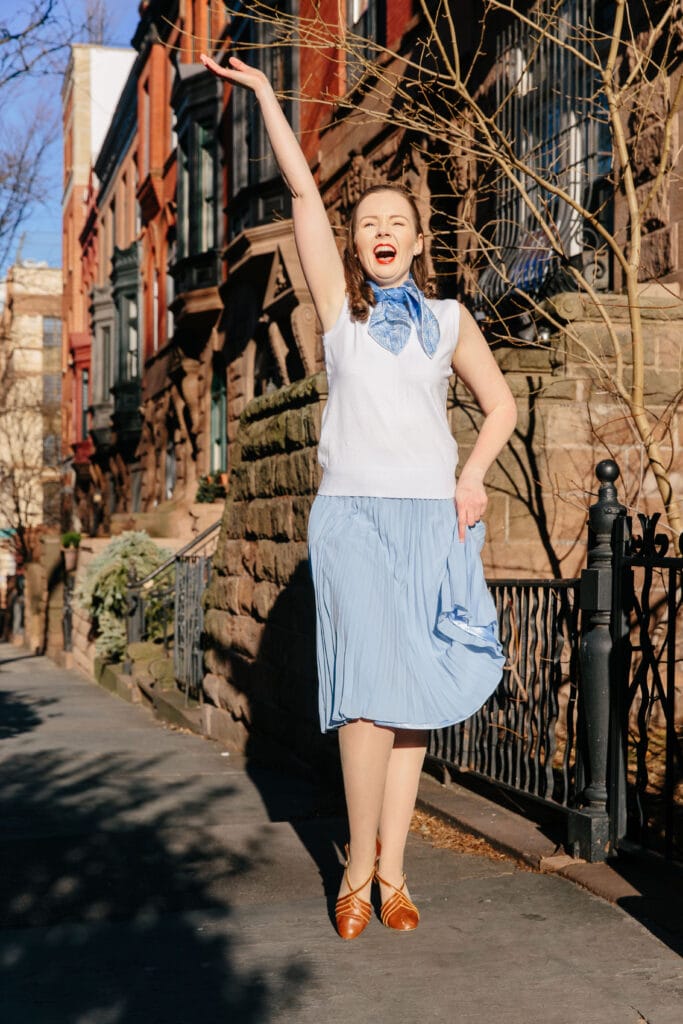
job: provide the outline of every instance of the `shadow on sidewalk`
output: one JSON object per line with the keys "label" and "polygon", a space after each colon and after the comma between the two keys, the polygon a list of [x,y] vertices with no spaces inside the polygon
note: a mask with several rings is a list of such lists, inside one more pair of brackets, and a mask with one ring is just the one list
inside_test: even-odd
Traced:
{"label": "shadow on sidewalk", "polygon": [[17,654],[16,656],[7,658],[0,658],[0,671],[2,671],[5,666],[20,661],[32,659],[39,656],[29,652]]}
{"label": "shadow on sidewalk", "polygon": [[41,713],[45,708],[54,706],[57,702],[54,698],[40,698],[26,701],[16,695],[0,691],[0,740],[10,738],[33,730],[40,725],[44,717]]}
{"label": "shadow on sidewalk", "polygon": [[661,860],[648,860],[643,856],[620,853],[619,857],[611,858],[608,864],[617,874],[631,885],[639,893],[617,899],[617,905],[633,917],[676,953],[683,957],[683,867]]}
{"label": "shadow on sidewalk", "polygon": [[[232,854],[216,839],[210,816],[197,816],[197,789],[192,791],[193,776],[169,778],[164,756],[93,755],[76,763],[60,751],[15,757],[6,764],[0,798],[0,819],[3,823],[0,922],[3,929],[3,1021],[14,1022],[94,1021],[109,1024],[204,1021],[255,1024],[276,1019],[279,1011],[297,1006],[297,993],[306,981],[306,969],[293,960],[274,963],[265,970],[240,968],[235,961],[240,935],[231,929],[231,889],[236,879],[252,872],[266,852],[258,835],[244,850]],[[224,799],[231,787],[228,775],[222,785],[200,791],[209,809],[214,798]]]}
{"label": "shadow on sidewalk", "polygon": [[[281,590],[267,617],[255,660],[244,658],[238,648],[220,648],[220,655],[228,669],[231,685],[246,695],[249,701],[250,723],[246,750],[246,771],[258,790],[271,821],[287,820],[318,870],[321,887],[320,913],[324,915],[326,902],[331,929],[335,929],[334,908],[341,879],[348,828],[336,732],[321,734],[319,724],[317,670],[315,655],[315,606],[308,561],[299,563],[287,584]],[[283,805],[272,773],[279,769],[302,780],[308,792],[307,809],[298,809],[296,803]]]}

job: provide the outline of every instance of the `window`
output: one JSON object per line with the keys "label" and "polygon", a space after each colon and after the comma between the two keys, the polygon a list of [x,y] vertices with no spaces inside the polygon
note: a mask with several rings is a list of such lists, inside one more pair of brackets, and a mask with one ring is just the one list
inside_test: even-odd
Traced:
{"label": "window", "polygon": [[177,187],[177,255],[180,260],[188,255],[189,246],[188,242],[189,210],[189,193],[190,167],[189,154],[186,141],[184,137],[181,145],[179,141],[177,171],[178,176]]}
{"label": "window", "polygon": [[159,272],[155,269],[153,284],[153,307],[152,316],[153,352],[156,353],[159,348]]}
{"label": "window", "polygon": [[373,41],[381,45],[384,41],[384,32],[385,14],[383,0],[350,0],[347,7],[349,27],[354,34],[369,42],[356,56],[347,58],[346,81],[347,89],[352,89],[362,77],[367,68],[368,60],[372,60],[375,54],[373,48],[370,44]]}
{"label": "window", "polygon": [[[282,181],[254,95],[250,90],[236,89],[231,93],[232,119],[231,215],[230,228],[233,236],[248,227],[271,220],[276,216],[288,216],[290,211],[290,196]],[[249,52],[250,45],[254,48],[253,58],[263,70],[277,92],[290,92],[295,84],[295,51],[293,47],[276,45],[276,25],[244,21],[240,39],[240,54],[248,63],[252,56]],[[288,120],[293,123],[296,112],[288,100],[283,106]],[[274,9],[282,8],[283,4],[271,3]]]}
{"label": "window", "polygon": [[[609,204],[604,202],[606,180],[611,171],[612,153],[606,114],[596,98],[597,83],[585,64],[572,55],[571,50],[516,24],[501,32],[497,44],[498,72],[492,104],[499,112],[498,125],[507,138],[514,139],[520,156],[534,167],[543,179],[562,188],[573,200],[592,209],[601,209],[606,222],[612,217]],[[479,279],[480,291],[491,301],[501,300],[511,288],[538,297],[573,285],[571,276],[564,271],[532,213],[528,210],[517,187],[503,177],[495,188],[494,245],[496,265],[485,268]],[[588,239],[583,220],[573,207],[536,183],[529,182],[527,192],[535,207],[546,210],[546,221],[553,225],[564,253],[587,272],[596,288],[609,288],[609,265],[597,239]],[[566,27],[593,23],[597,0],[566,0],[562,12]],[[571,40],[572,46],[587,45],[576,32]]]}
{"label": "window", "polygon": [[122,228],[122,233],[125,238],[128,235],[129,229],[128,214],[129,216],[129,205],[128,182],[125,172],[122,176],[120,191],[120,195],[121,199],[120,204]]}
{"label": "window", "polygon": [[138,308],[137,297],[126,295],[123,300],[123,315],[122,319],[125,367],[123,377],[128,380],[136,380],[140,374],[140,362],[138,316]]}
{"label": "window", "polygon": [[107,324],[102,327],[101,332],[101,362],[102,370],[100,399],[105,402],[109,400],[110,396],[110,390],[114,382],[112,371],[113,364],[112,357],[112,336],[111,325]]}
{"label": "window", "polygon": [[45,436],[43,440],[43,465],[48,468],[56,468],[59,464],[60,438],[56,434],[52,433]]}
{"label": "window", "polygon": [[[56,468],[59,464],[61,439],[57,427],[59,421],[61,402],[61,372],[43,373],[43,400],[42,404],[43,426],[43,464],[47,467]],[[56,345],[47,343],[44,333],[45,347],[54,349]],[[52,319],[52,323],[61,327],[61,321]]]}
{"label": "window", "polygon": [[215,141],[215,133],[212,126],[200,123],[192,125],[188,133],[189,152],[186,157],[187,175],[185,189],[190,198],[188,214],[189,220],[189,255],[206,252],[215,246],[217,232],[215,195],[217,186],[216,173],[218,158]]}
{"label": "window", "polygon": [[44,411],[49,413],[54,409],[59,409],[61,402],[61,373],[49,373],[43,375],[43,399]]}
{"label": "window", "polygon": [[61,348],[61,343],[62,324],[60,319],[51,317],[43,317],[43,344],[44,348],[48,349]]}
{"label": "window", "polygon": [[210,426],[211,433],[210,466],[211,473],[225,472],[227,467],[227,385],[225,371],[223,367],[216,367],[213,372],[211,388],[211,403]]}
{"label": "window", "polygon": [[[175,284],[174,279],[170,271],[167,271],[166,278],[166,342],[170,341],[174,334],[174,316],[171,307],[175,297]],[[169,263],[172,262],[172,255],[169,249]]]}
{"label": "window", "polygon": [[216,247],[218,234],[216,194],[218,187],[218,156],[214,126],[207,123],[192,123],[181,137],[179,145],[178,180],[178,246],[180,258],[204,253]]}
{"label": "window", "polygon": [[89,370],[85,367],[81,373],[81,398],[80,402],[81,410],[81,439],[86,439],[88,436],[88,419],[89,397]]}
{"label": "window", "polygon": [[146,82],[143,87],[143,143],[142,166],[142,175],[143,179],[148,175],[150,168],[151,119],[150,97],[149,88],[149,82]]}
{"label": "window", "polygon": [[110,231],[109,235],[110,247],[110,258],[113,254],[113,252],[117,244],[117,227],[116,204],[115,200],[113,198],[110,208]]}
{"label": "window", "polygon": [[171,426],[165,452],[164,471],[164,496],[165,500],[172,500],[176,484],[177,470],[174,441],[173,440],[173,427]]}
{"label": "window", "polygon": [[220,186],[219,170],[220,160],[217,133],[217,123],[219,111],[219,94],[222,90],[217,81],[191,65],[180,65],[172,97],[176,118],[177,142],[177,198],[178,206],[177,229],[177,258],[181,260],[210,252],[220,246],[218,212],[221,206],[218,190]]}

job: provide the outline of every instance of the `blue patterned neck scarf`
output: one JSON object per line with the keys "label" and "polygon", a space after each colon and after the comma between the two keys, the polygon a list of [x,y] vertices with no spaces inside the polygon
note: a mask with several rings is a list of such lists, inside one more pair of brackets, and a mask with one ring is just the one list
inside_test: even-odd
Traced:
{"label": "blue patterned neck scarf", "polygon": [[378,303],[372,309],[368,324],[369,335],[382,347],[397,356],[408,342],[412,325],[416,328],[418,339],[427,357],[432,358],[439,344],[440,334],[438,321],[426,302],[423,294],[410,276],[405,283],[397,287],[389,288],[381,288],[372,281],[368,282]]}

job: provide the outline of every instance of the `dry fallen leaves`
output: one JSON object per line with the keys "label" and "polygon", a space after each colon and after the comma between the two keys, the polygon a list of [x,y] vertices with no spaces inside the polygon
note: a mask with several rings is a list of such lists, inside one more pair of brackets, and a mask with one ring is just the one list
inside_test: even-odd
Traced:
{"label": "dry fallen leaves", "polygon": [[420,810],[415,810],[411,824],[411,831],[430,841],[434,847],[447,849],[458,853],[488,857],[493,860],[509,862],[524,870],[532,870],[527,864],[495,848],[483,838],[476,836],[438,818]]}

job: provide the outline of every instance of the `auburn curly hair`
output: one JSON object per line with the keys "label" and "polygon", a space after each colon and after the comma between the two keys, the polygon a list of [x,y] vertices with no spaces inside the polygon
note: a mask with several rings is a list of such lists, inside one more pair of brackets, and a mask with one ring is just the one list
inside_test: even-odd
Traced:
{"label": "auburn curly hair", "polygon": [[[418,208],[412,195],[401,185],[389,183],[373,186],[364,191],[354,206],[348,224],[346,241],[342,256],[351,320],[365,322],[369,318],[370,308],[377,303],[355,250],[355,237],[360,203],[369,195],[382,192],[396,192],[407,200],[412,214],[416,233],[424,235]],[[426,257],[424,250],[413,258],[411,273],[418,287],[427,297],[435,296],[435,286],[428,276]]]}

